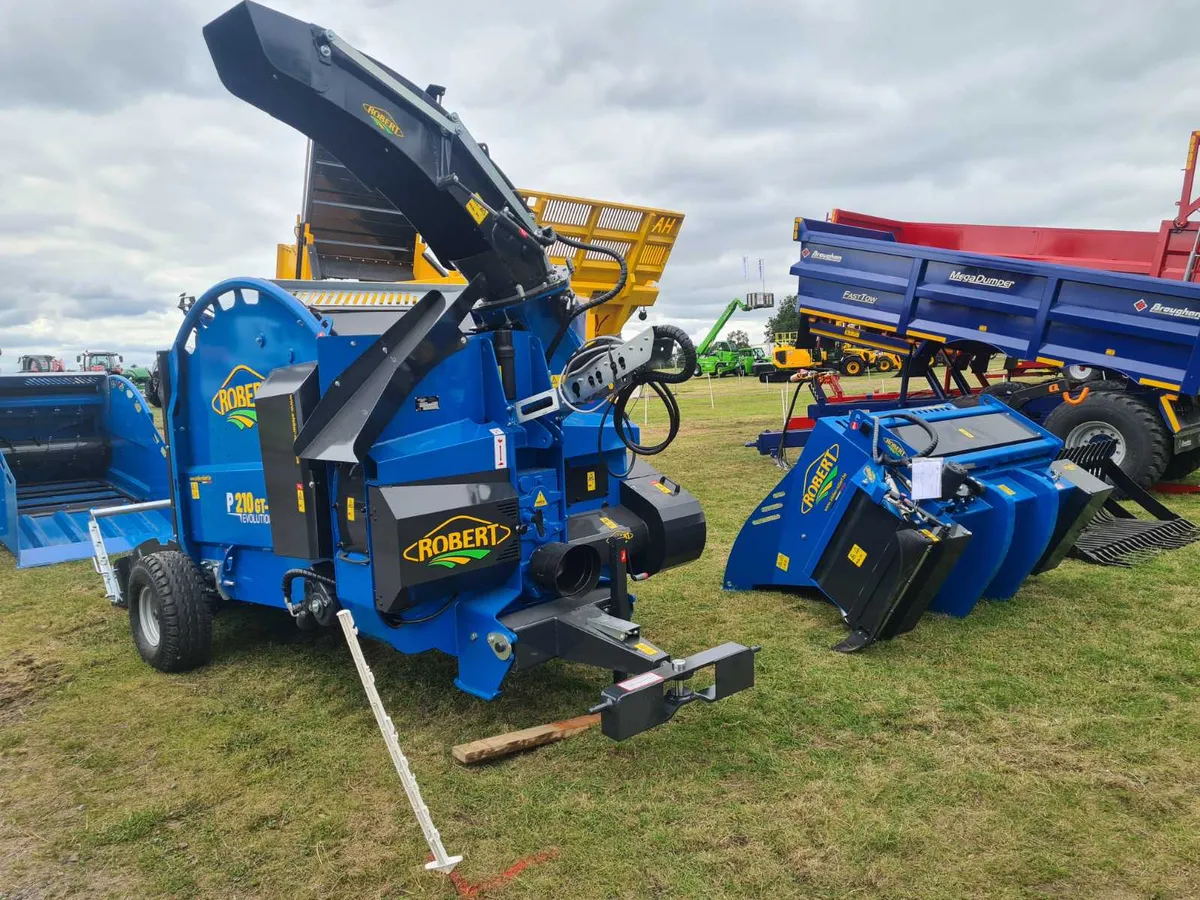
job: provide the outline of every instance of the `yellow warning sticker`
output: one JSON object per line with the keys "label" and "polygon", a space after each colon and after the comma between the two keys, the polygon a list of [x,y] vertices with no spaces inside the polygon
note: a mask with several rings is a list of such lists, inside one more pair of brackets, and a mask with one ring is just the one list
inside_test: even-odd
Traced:
{"label": "yellow warning sticker", "polygon": [[616,530],[620,527],[616,522],[611,519],[607,517],[601,516],[600,521],[607,527],[611,529]]}
{"label": "yellow warning sticker", "polygon": [[975,435],[971,432],[965,428],[960,427],[958,430],[959,432],[968,438],[974,439]]}
{"label": "yellow warning sticker", "polygon": [[346,515],[347,521],[352,522],[356,520],[356,505],[354,497],[348,497],[346,500]]}
{"label": "yellow warning sticker", "polygon": [[1015,496],[1015,491],[1011,488],[1004,484],[998,484],[997,487],[1000,491],[1009,496]]}
{"label": "yellow warning sticker", "polygon": [[192,499],[200,499],[199,485],[198,481],[193,480],[191,483],[191,493]]}
{"label": "yellow warning sticker", "polygon": [[928,538],[933,542],[939,542],[940,539],[935,533],[928,529],[921,529],[920,533]]}
{"label": "yellow warning sticker", "polygon": [[654,656],[661,652],[659,649],[646,642],[639,642],[634,645],[634,649],[635,649],[644,654],[650,656]]}
{"label": "yellow warning sticker", "polygon": [[474,198],[468,200],[465,208],[468,213],[478,225],[487,217],[487,210],[481,203]]}
{"label": "yellow warning sticker", "polygon": [[593,469],[587,472],[587,492],[595,491],[597,482],[596,473]]}
{"label": "yellow warning sticker", "polygon": [[672,494],[672,490],[660,481],[656,481],[651,483],[665,494]]}
{"label": "yellow warning sticker", "polygon": [[560,374],[552,374],[550,377],[552,387],[556,388],[560,385],[562,377]]}
{"label": "yellow warning sticker", "polygon": [[861,567],[867,556],[866,551],[855,543],[851,548],[847,555],[848,559],[857,567]]}
{"label": "yellow warning sticker", "polygon": [[788,571],[790,560],[787,555],[780,553],[777,555],[776,564],[777,568],[785,572]]}
{"label": "yellow warning sticker", "polygon": [[548,505],[548,502],[543,492],[539,490],[534,503],[535,508],[539,508]]}
{"label": "yellow warning sticker", "polygon": [[297,484],[296,488],[297,500],[297,505],[298,511],[302,513],[306,512],[306,508],[305,495],[303,487],[301,484]]}

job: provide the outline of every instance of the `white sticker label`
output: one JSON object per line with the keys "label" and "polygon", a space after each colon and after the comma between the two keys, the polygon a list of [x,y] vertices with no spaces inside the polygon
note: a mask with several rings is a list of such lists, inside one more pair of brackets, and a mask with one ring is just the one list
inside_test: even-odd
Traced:
{"label": "white sticker label", "polygon": [[664,681],[664,679],[653,672],[647,672],[619,683],[617,686],[627,691],[635,691]]}
{"label": "white sticker label", "polygon": [[496,428],[489,429],[493,435],[494,449],[494,465],[495,469],[503,469],[507,468],[507,436],[503,430]]}
{"label": "white sticker label", "polygon": [[942,484],[943,460],[939,458],[916,457],[912,461],[912,500],[940,499],[942,495]]}

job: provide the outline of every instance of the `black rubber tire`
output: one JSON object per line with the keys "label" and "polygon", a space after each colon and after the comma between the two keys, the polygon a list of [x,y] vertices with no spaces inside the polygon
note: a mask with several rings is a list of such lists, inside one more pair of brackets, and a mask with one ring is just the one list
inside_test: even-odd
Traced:
{"label": "black rubber tire", "polygon": [[891,371],[896,368],[896,367],[893,361],[890,357],[885,355],[886,356],[880,356],[876,362],[875,369],[880,373],[886,373]]}
{"label": "black rubber tire", "polygon": [[1163,481],[1177,481],[1186,478],[1194,471],[1200,467],[1200,448],[1177,454],[1173,454],[1160,478]]}
{"label": "black rubber tire", "polygon": [[1166,468],[1171,455],[1170,437],[1158,414],[1148,403],[1136,397],[1117,391],[1103,389],[1090,391],[1088,396],[1078,405],[1060,404],[1045,418],[1044,427],[1064,440],[1072,429],[1088,421],[1100,421],[1110,426],[1121,435],[1125,442],[1126,452],[1121,467],[1140,487],[1148,487],[1159,480]]}
{"label": "black rubber tire", "polygon": [[701,367],[698,365],[696,365],[693,372],[693,377],[701,377],[703,374]]}
{"label": "black rubber tire", "polygon": [[[163,672],[181,672],[206,664],[211,657],[213,612],[202,574],[191,558],[178,551],[168,550],[143,556],[133,567],[130,573],[126,596],[128,603],[131,630],[139,655],[152,667]],[[159,641],[156,645],[150,642],[143,629],[140,599],[142,590],[148,587],[158,604]]]}
{"label": "black rubber tire", "polygon": [[1023,387],[1028,386],[1019,382],[1003,381],[991,383],[979,393],[995,397],[1005,403],[1010,404],[1011,397],[1015,392]]}
{"label": "black rubber tire", "polygon": [[861,358],[855,356],[853,357],[844,357],[839,367],[843,375],[850,377],[854,377],[862,375],[865,367]]}

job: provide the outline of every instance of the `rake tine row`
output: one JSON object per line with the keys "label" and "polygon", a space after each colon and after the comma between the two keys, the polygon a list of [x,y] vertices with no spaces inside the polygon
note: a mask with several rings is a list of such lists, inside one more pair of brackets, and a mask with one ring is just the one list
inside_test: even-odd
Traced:
{"label": "rake tine row", "polygon": [[1112,461],[1113,442],[1105,441],[1079,447],[1065,448],[1059,455],[1092,474],[1114,485],[1131,501],[1156,518],[1152,520],[1134,518],[1113,500],[1107,501],[1110,509],[1101,509],[1079,536],[1069,555],[1074,558],[1100,565],[1129,567],[1149,561],[1161,552],[1179,549],[1200,540],[1200,529],[1188,520],[1179,517],[1126,476]]}

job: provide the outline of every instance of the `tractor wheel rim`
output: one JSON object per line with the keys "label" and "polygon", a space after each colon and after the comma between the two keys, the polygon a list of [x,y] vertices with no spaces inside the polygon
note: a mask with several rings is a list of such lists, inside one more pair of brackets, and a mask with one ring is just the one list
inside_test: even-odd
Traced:
{"label": "tractor wheel rim", "polygon": [[146,641],[153,647],[157,647],[161,638],[161,634],[159,618],[159,603],[151,588],[148,584],[140,591],[138,601],[139,618],[141,630]]}
{"label": "tractor wheel rim", "polygon": [[1121,433],[1107,423],[1099,421],[1088,421],[1078,425],[1069,432],[1065,440],[1066,447],[1076,447],[1085,446],[1106,439],[1112,440],[1114,444],[1112,459],[1114,464],[1120,465],[1126,457],[1126,443]]}

